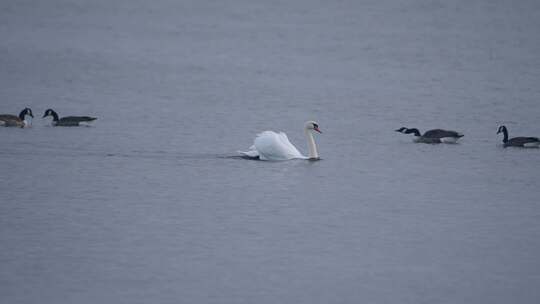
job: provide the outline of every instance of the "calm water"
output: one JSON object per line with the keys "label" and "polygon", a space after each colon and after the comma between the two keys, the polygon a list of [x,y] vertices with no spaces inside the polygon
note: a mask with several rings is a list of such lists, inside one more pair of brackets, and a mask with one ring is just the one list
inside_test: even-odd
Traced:
{"label": "calm water", "polygon": [[[496,126],[506,123],[511,135],[540,136],[540,3],[536,1],[349,1],[68,1],[1,1],[0,11],[0,113],[17,113],[27,105],[40,117],[49,106],[62,115],[90,115],[99,117],[94,127],[54,128],[37,116],[31,129],[0,129],[0,303],[537,303],[540,299],[540,150],[501,149]],[[274,163],[230,158],[250,146],[256,133],[267,129],[284,131],[305,154],[304,120],[317,119],[324,133],[316,138],[322,162],[291,161]],[[414,145],[409,137],[392,131],[400,126],[455,129],[466,134],[458,145]]]}

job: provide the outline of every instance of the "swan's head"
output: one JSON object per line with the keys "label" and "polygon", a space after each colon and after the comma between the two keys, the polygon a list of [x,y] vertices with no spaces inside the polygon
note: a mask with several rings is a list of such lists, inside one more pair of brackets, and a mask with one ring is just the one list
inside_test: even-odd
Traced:
{"label": "swan's head", "polygon": [[319,126],[317,122],[313,121],[307,121],[305,124],[305,129],[310,131],[313,130],[319,133],[323,133],[322,132],[319,128]]}
{"label": "swan's head", "polygon": [[496,134],[502,133],[502,132],[506,131],[506,127],[503,125],[501,125],[501,127],[500,125]]}

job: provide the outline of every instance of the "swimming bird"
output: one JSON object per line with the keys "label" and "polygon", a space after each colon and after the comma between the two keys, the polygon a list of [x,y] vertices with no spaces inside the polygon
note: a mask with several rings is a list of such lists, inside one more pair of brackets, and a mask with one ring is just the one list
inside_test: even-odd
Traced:
{"label": "swimming bird", "polygon": [[320,133],[319,125],[314,121],[307,121],[304,126],[304,130],[307,138],[308,146],[308,156],[302,155],[294,145],[289,140],[286,134],[282,132],[277,133],[272,131],[265,131],[257,135],[254,141],[254,143],[247,152],[238,151],[243,157],[270,161],[277,161],[295,159],[301,159],[318,160],[319,157],[313,135],[313,131]]}
{"label": "swimming bird", "polygon": [[415,128],[410,128],[403,127],[394,131],[399,132],[405,134],[411,134],[411,133],[415,135],[414,141],[420,143],[456,143],[458,139],[464,136],[464,135],[455,131],[439,129],[435,129],[427,131],[422,135],[419,130]]}
{"label": "swimming bird", "polygon": [[32,112],[30,108],[25,108],[20,112],[19,116],[8,114],[0,114],[0,126],[11,127],[20,127],[22,128],[30,126],[30,121],[26,119],[27,115],[33,118],[34,117]]}
{"label": "swimming bird", "polygon": [[502,133],[503,133],[504,137],[503,139],[504,147],[512,146],[519,147],[539,147],[540,145],[540,140],[536,137],[520,137],[508,138],[508,132],[506,126],[502,125],[498,128],[497,134]]}
{"label": "swimming bird", "polygon": [[60,118],[59,118],[57,113],[53,110],[51,109],[47,109],[44,114],[43,117],[44,118],[48,116],[52,116],[53,118],[52,125],[55,126],[78,126],[82,123],[89,123],[97,119],[98,118],[86,116],[68,116]]}

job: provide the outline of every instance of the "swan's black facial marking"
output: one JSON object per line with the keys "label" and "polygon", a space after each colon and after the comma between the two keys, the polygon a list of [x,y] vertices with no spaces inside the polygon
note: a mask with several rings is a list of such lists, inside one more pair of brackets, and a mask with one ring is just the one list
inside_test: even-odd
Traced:
{"label": "swan's black facial marking", "polygon": [[317,123],[313,122],[310,124],[312,125],[311,128],[312,129],[317,132],[320,133],[322,133],[322,131],[320,131],[319,126]]}

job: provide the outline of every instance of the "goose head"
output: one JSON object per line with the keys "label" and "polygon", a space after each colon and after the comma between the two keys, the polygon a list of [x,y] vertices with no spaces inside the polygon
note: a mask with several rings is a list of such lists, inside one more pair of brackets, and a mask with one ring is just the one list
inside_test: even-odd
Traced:
{"label": "goose head", "polygon": [[33,118],[34,118],[33,114],[31,109],[27,107],[28,108],[23,109],[19,115],[19,116],[22,120],[27,115]]}
{"label": "goose head", "polygon": [[54,121],[58,121],[59,119],[58,115],[57,114],[54,110],[50,109],[47,109],[44,114],[42,118],[44,118],[48,116],[52,116],[53,120]]}
{"label": "goose head", "polygon": [[506,127],[503,125],[501,125],[501,127],[500,125],[496,134],[499,134],[504,132],[507,131]]}
{"label": "goose head", "polygon": [[48,116],[52,116],[54,120],[58,118],[58,114],[53,110],[51,109],[47,109],[44,114],[42,118],[44,118]]}
{"label": "goose head", "polygon": [[313,121],[307,121],[305,124],[305,128],[308,132],[309,131],[313,130],[319,133],[323,133],[322,132],[319,128],[319,126],[317,122]]}
{"label": "goose head", "polygon": [[409,128],[403,127],[400,128],[395,130],[396,132],[405,133],[408,129]]}
{"label": "goose head", "polygon": [[411,128],[401,127],[401,128],[394,131],[399,132],[405,134],[413,134],[418,137],[422,135],[421,134],[419,130],[415,128]]}
{"label": "goose head", "polygon": [[44,114],[42,118],[44,118],[48,116],[52,116],[52,113],[55,112],[51,109],[47,109],[44,113]]}

